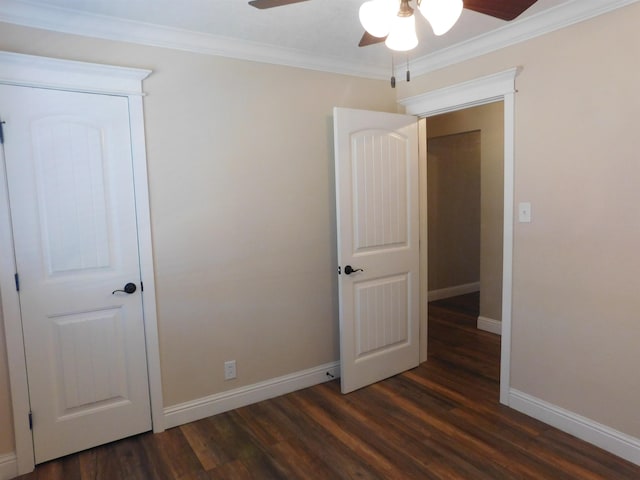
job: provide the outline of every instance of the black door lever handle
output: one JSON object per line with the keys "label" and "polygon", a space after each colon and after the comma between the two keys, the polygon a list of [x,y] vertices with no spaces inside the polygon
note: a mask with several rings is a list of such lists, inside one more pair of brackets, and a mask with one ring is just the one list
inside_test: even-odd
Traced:
{"label": "black door lever handle", "polygon": [[346,275],[350,275],[352,273],[359,272],[363,272],[364,270],[360,268],[355,269],[353,268],[349,265],[347,265],[346,267],[345,265],[344,271]]}
{"label": "black door lever handle", "polygon": [[127,283],[124,287],[123,289],[119,289],[112,291],[112,295],[116,293],[117,292],[121,292],[125,293],[130,294],[134,293],[137,289],[136,285],[133,283]]}

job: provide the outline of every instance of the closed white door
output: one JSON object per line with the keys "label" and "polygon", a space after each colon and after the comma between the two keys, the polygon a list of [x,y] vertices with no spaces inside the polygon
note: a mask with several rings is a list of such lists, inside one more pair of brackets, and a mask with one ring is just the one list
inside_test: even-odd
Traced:
{"label": "closed white door", "polygon": [[[33,437],[36,463],[149,430],[151,425],[133,182],[128,99],[123,97],[0,85],[0,116],[4,123],[4,154],[8,183],[29,389],[33,423]],[[137,287],[133,293],[117,292],[129,283]]]}
{"label": "closed white door", "polygon": [[337,108],[334,112],[334,127],[338,245],[341,370],[342,393],[346,393],[415,367],[419,362],[419,215],[418,138],[417,119],[413,116]]}

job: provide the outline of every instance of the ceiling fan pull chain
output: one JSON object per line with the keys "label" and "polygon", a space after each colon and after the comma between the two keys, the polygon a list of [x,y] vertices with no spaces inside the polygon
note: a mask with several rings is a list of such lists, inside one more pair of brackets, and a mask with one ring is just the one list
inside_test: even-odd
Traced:
{"label": "ceiling fan pull chain", "polygon": [[396,86],[395,70],[394,63],[394,58],[392,53],[391,58],[391,73],[392,73],[390,82],[391,84],[391,88],[395,88]]}
{"label": "ceiling fan pull chain", "polygon": [[409,60],[409,54],[407,54],[406,60],[407,64],[406,71],[406,81],[409,82],[410,82],[410,77]]}

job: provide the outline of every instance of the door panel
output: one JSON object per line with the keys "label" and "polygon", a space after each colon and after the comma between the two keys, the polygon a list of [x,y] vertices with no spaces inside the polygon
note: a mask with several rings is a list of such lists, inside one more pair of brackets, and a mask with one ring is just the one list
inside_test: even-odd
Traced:
{"label": "door panel", "polygon": [[409,167],[406,152],[406,139],[396,134],[378,130],[368,130],[355,133],[351,137],[352,151],[354,219],[354,255],[366,253],[373,250],[406,247],[408,240],[407,216],[408,204],[406,179]]}
{"label": "door panel", "polygon": [[[20,284],[19,293],[33,424],[34,451],[37,463],[148,430],[151,426],[135,210],[128,105],[128,98],[122,97],[0,85],[0,114],[5,122],[5,156],[16,261]],[[113,292],[129,282],[139,285],[136,293]]]}
{"label": "door panel", "polygon": [[54,346],[53,350],[60,353],[56,371],[57,376],[55,383],[62,388],[56,389],[57,421],[67,416],[90,412],[92,409],[110,407],[117,403],[127,402],[130,395],[128,388],[125,362],[126,354],[124,335],[123,313],[120,308],[100,311],[62,316],[52,319],[54,335]]}
{"label": "door panel", "polygon": [[[334,113],[338,239],[340,314],[341,370],[342,391],[345,393],[417,366],[419,359],[419,280],[418,154],[417,119],[411,116],[335,108]],[[345,274],[346,265],[363,270]]]}
{"label": "door panel", "polygon": [[370,356],[378,353],[382,350],[405,346],[409,340],[410,319],[407,312],[408,296],[408,275],[404,274],[377,279],[370,281],[354,282],[356,358],[358,362],[366,359]]}
{"label": "door panel", "polygon": [[48,278],[59,276],[67,272],[77,272],[105,268],[110,265],[109,245],[110,241],[107,222],[106,183],[104,168],[105,154],[101,140],[101,131],[81,118],[48,116],[32,122],[33,160],[36,183],[36,194],[40,216],[42,250]]}

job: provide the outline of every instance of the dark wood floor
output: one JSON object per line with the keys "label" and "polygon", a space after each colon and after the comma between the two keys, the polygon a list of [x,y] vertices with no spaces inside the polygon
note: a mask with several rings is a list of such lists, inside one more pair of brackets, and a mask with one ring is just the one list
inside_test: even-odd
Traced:
{"label": "dark wood floor", "polygon": [[22,476],[22,480],[155,479],[201,480],[206,479],[328,479],[466,479],[481,480],[518,479],[640,479],[640,468],[559,431],[498,404],[499,336],[476,330],[477,294],[431,303],[429,331],[429,361],[415,369],[345,396],[341,395],[337,380],[169,430],[161,434],[144,434],[38,466],[33,474]]}

